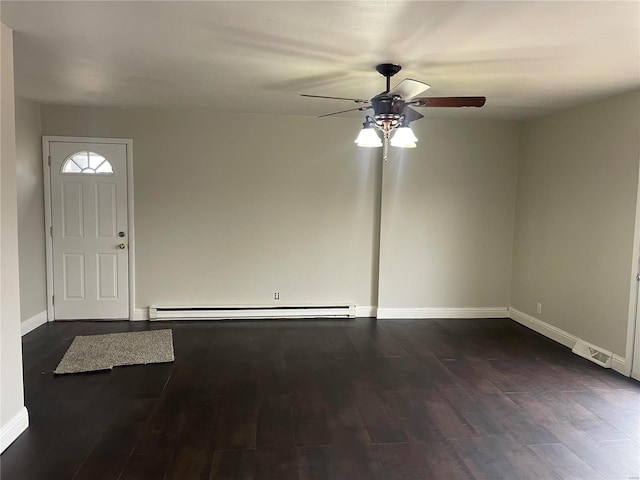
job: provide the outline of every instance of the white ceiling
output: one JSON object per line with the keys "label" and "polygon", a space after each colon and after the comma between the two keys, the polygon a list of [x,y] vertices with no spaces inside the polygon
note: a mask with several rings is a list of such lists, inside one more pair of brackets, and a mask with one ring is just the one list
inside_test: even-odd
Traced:
{"label": "white ceiling", "polygon": [[16,93],[47,104],[172,107],[203,107],[229,111],[282,114],[317,115],[355,106],[348,102],[302,98],[299,93],[368,98],[384,90],[384,79],[375,70],[376,63],[395,62],[404,67],[391,84],[408,76],[431,84],[431,96],[486,95],[487,103],[483,109],[420,109],[424,114],[522,118],[640,87],[640,2],[634,1],[433,2],[372,0],[361,2],[333,1],[243,2],[48,2],[1,1],[1,21],[15,30]]}

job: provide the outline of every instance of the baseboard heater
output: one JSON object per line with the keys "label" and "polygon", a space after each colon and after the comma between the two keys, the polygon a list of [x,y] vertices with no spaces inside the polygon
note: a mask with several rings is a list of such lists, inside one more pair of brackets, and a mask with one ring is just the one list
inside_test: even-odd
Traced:
{"label": "baseboard heater", "polygon": [[355,305],[319,305],[295,306],[171,306],[149,306],[149,317],[151,321],[166,320],[203,320],[207,319],[214,320],[239,319],[276,319],[283,318],[287,319],[306,318],[355,318],[356,314]]}

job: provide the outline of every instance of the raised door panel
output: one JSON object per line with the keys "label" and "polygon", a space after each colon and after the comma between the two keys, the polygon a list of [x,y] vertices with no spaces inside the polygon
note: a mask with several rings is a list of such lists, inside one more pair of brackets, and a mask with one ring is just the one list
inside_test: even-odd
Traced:
{"label": "raised door panel", "polygon": [[62,234],[64,238],[76,237],[80,238],[84,237],[84,191],[82,182],[76,181],[63,181],[62,186],[62,207],[61,211],[62,215]]}
{"label": "raised door panel", "polygon": [[63,297],[66,300],[86,300],[86,294],[85,255],[81,253],[63,253],[64,290]]}

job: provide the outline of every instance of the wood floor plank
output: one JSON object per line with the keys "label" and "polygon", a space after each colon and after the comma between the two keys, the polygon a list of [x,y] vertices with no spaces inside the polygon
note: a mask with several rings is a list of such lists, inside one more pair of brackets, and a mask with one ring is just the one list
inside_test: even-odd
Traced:
{"label": "wood floor plank", "polygon": [[547,461],[561,476],[565,480],[583,480],[587,479],[594,480],[604,480],[604,477],[597,472],[567,447],[562,444],[548,444],[546,445],[533,445],[529,446],[537,455]]}
{"label": "wood floor plank", "polygon": [[382,470],[372,445],[371,440],[364,426],[357,407],[357,402],[352,395],[346,396],[338,394],[327,394],[323,396],[325,403],[332,440],[333,444],[336,448],[340,462],[340,472],[344,478],[356,480],[372,480],[378,478]]}
{"label": "wood floor plank", "polygon": [[164,478],[168,480],[180,480],[184,479],[195,480],[206,480],[209,478],[214,451],[197,446],[181,445],[177,446],[172,456]]}
{"label": "wood floor plank", "polygon": [[313,446],[309,447],[301,447],[297,449],[298,466],[299,476],[300,480],[347,480],[343,476],[340,470],[340,460],[335,447],[331,446]]}
{"label": "wood floor plank", "polygon": [[481,358],[461,358],[459,359],[445,360],[440,363],[450,372],[456,383],[462,388],[481,394],[499,394],[503,392],[491,381],[500,374],[486,365],[487,361]]}
{"label": "wood floor plank", "polygon": [[257,421],[256,442],[256,471],[259,478],[278,478],[284,480],[298,480],[298,471],[291,403],[288,395],[269,395],[260,399]]}
{"label": "wood floor plank", "polygon": [[233,396],[226,398],[225,405],[219,424],[215,443],[216,449],[225,450],[242,450],[255,449],[256,443],[257,416],[258,410],[258,401],[254,399],[246,399],[242,397]]}
{"label": "wood floor plank", "polygon": [[184,426],[170,462],[166,476],[166,480],[179,480],[184,479],[205,480],[209,478],[215,446],[215,441],[222,408],[221,398],[202,396],[201,392],[193,398],[186,415]]}
{"label": "wood floor plank", "polygon": [[332,445],[332,443],[325,406],[322,396],[319,392],[291,394],[290,399],[292,410],[292,416],[294,424],[295,445],[299,447],[322,446]]}
{"label": "wood floor plank", "polygon": [[[361,358],[359,353],[349,338],[348,334],[349,330],[334,329],[330,330],[322,331],[325,340],[320,345],[323,351],[327,352],[327,356],[336,360],[354,359]],[[357,329],[360,331],[363,329]]]}
{"label": "wood floor plank", "polygon": [[452,405],[461,416],[471,425],[475,432],[484,436],[508,433],[503,423],[498,419],[498,415],[488,408],[486,403],[479,401],[483,394],[471,394],[467,389],[456,387],[458,388],[445,388],[441,390],[442,394]]}
{"label": "wood floor plank", "polygon": [[[347,392],[350,387],[350,382],[343,366],[343,362],[351,362],[351,360],[346,360],[342,361],[328,356],[321,351],[316,355],[312,355],[309,350],[298,353],[287,352],[285,356],[287,377],[290,393],[302,393],[312,391],[327,393]],[[309,376],[309,372],[314,372],[314,376]]]}
{"label": "wood floor plank", "polygon": [[377,324],[372,322],[369,328],[365,329],[352,329],[347,332],[348,337],[357,351],[360,358],[380,357],[391,358],[399,358],[406,357],[407,353],[394,338],[390,335],[382,328],[378,328]]}
{"label": "wood floor plank", "polygon": [[259,395],[280,394],[287,394],[290,390],[287,373],[286,362],[284,352],[279,351],[267,353],[259,362],[255,367],[256,385]]}
{"label": "wood floor plank", "polygon": [[517,441],[514,437],[507,434],[488,437],[460,440],[455,442],[457,452],[475,477],[481,479],[494,480],[503,479],[508,480],[516,478],[522,480],[562,480],[561,476],[545,461],[536,455],[531,449]]}
{"label": "wood floor plank", "polygon": [[598,417],[590,411],[578,403],[573,401],[570,397],[559,391],[547,391],[545,392],[534,392],[507,394],[510,399],[530,413],[529,417],[539,424],[571,424],[597,421]]}
{"label": "wood floor plank", "polygon": [[292,416],[292,406],[288,395],[269,395],[260,399],[257,420],[256,447],[259,448],[273,446],[285,447],[290,448],[295,446],[295,440]]}
{"label": "wood floor plank", "polygon": [[383,472],[382,477],[386,480],[423,480],[429,478],[435,478],[428,466],[428,464],[424,457],[424,452],[420,450],[420,445],[415,443],[396,443],[398,444],[376,445],[374,448]]}
{"label": "wood floor plank", "polygon": [[579,431],[587,433],[596,441],[607,441],[624,440],[630,438],[630,435],[626,435],[609,423],[601,418],[596,419],[598,420],[588,421],[579,421],[574,423],[573,426]]}
{"label": "wood floor plank", "polygon": [[365,428],[366,429],[373,444],[382,444],[407,442],[408,438],[405,432],[400,419],[387,404],[384,399],[382,392],[364,388],[357,388],[354,393],[356,403]]}
{"label": "wood floor plank", "polygon": [[617,440],[600,442],[598,443],[621,461],[626,463],[636,471],[640,471],[640,443],[631,439],[625,439],[621,440]]}
{"label": "wood floor plank", "polygon": [[351,480],[369,480],[384,479],[382,467],[380,465],[373,446],[365,430],[357,427],[349,427],[333,426],[332,431],[332,436],[339,460],[340,469],[340,473],[343,478]]}
{"label": "wood floor plank", "polygon": [[141,435],[134,449],[133,454],[142,455],[156,455],[158,451],[172,450],[180,437],[184,426],[188,402],[179,402],[184,405],[184,410],[176,406],[171,406],[172,398],[162,397],[156,403],[154,410]]}
{"label": "wood floor plank", "polygon": [[566,395],[577,403],[583,406],[627,436],[636,437],[640,436],[640,419],[638,415],[638,405],[640,402],[636,402],[627,407],[616,404],[604,395],[605,392],[593,390],[588,391],[568,392]]}
{"label": "wood floor plank", "polygon": [[431,356],[438,359],[446,359],[459,358],[461,354],[462,350],[446,340],[451,336],[442,327],[437,320],[428,320],[417,322],[410,320],[385,320],[380,322],[383,328],[391,334],[402,346],[406,351],[418,356],[422,355]]}
{"label": "wood floor plank", "polygon": [[256,448],[255,461],[257,478],[271,478],[285,480],[299,480],[298,465],[296,447],[292,445],[286,446],[282,446],[273,444],[267,445]]}
{"label": "wood floor plank", "polygon": [[522,445],[554,443],[561,443],[548,428],[538,423],[532,417],[534,413],[520,407],[506,394],[499,394],[497,395],[485,395],[478,397],[479,401],[492,412],[494,418],[502,424],[504,431],[510,434],[518,440]]}
{"label": "wood floor plank", "polygon": [[145,479],[164,478],[172,458],[173,450],[164,447],[157,450],[153,453],[134,453],[128,460],[121,475],[117,480],[138,480]]}
{"label": "wood floor plank", "polygon": [[255,468],[255,450],[235,450],[233,451],[216,451],[214,454],[209,480],[253,480],[257,479]]}
{"label": "wood floor plank", "polygon": [[610,479],[631,478],[639,476],[640,472],[627,463],[623,461],[616,455],[612,455],[611,452],[604,448],[588,434],[580,432],[576,432],[571,429],[566,429],[559,425],[549,427],[554,434],[563,444],[606,479]]}
{"label": "wood floor plank", "polygon": [[429,393],[413,391],[400,391],[398,392],[386,392],[384,396],[386,402],[389,407],[400,419],[402,423],[404,431],[410,441],[431,441],[444,439],[443,433],[437,427],[429,415],[424,400]]}
{"label": "wood floor plank", "polygon": [[105,431],[72,480],[93,480],[102,476],[106,478],[118,478],[130,456],[145,426],[153,406],[153,401],[137,399],[119,407],[119,414]]}
{"label": "wood floor plank", "polygon": [[432,472],[432,476],[426,478],[456,480],[473,480],[475,478],[460,456],[456,451],[454,443],[446,440],[436,440],[438,441],[420,442],[416,443],[418,451],[421,451],[428,468]]}
{"label": "wood floor plank", "polygon": [[430,395],[424,401],[427,410],[427,414],[432,422],[441,433],[444,438],[449,439],[476,438],[480,436],[478,432],[473,427],[455,408],[446,398],[439,395]]}

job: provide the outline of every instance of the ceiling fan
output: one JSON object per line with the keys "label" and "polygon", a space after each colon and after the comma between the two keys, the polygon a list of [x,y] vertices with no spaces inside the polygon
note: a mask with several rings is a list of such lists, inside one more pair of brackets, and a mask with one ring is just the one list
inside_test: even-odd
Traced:
{"label": "ceiling fan", "polygon": [[322,115],[320,117],[335,115],[352,111],[365,111],[373,108],[373,116],[366,115],[362,130],[355,142],[358,146],[369,147],[379,147],[384,146],[376,131],[381,131],[386,147],[390,139],[390,145],[406,148],[414,148],[418,140],[409,127],[410,123],[424,116],[410,107],[481,107],[485,104],[486,98],[481,96],[455,97],[417,97],[431,87],[426,83],[407,78],[403,80],[392,89],[390,84],[391,78],[401,70],[401,66],[389,63],[384,63],[376,66],[376,70],[386,78],[386,90],[368,100],[362,99],[304,94],[300,96],[308,97],[351,101],[357,103],[358,107]]}

